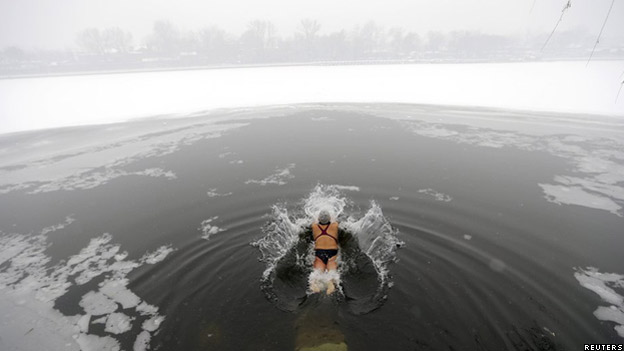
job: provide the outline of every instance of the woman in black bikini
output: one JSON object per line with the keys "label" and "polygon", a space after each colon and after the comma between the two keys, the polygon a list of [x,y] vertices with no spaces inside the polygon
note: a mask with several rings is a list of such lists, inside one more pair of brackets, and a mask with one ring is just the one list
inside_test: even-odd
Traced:
{"label": "woman in black bikini", "polygon": [[[327,211],[321,211],[318,217],[318,221],[312,225],[312,233],[315,244],[315,254],[314,269],[322,273],[325,272],[335,271],[337,268],[337,262],[336,262],[338,250],[338,222],[331,222],[331,217]],[[327,294],[331,294],[335,289],[333,282],[329,281],[327,289]]]}

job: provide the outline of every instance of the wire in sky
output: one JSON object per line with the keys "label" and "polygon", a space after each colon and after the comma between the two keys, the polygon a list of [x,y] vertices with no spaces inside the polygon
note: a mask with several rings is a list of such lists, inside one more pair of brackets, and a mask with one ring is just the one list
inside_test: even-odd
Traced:
{"label": "wire in sky", "polygon": [[598,44],[603,31],[608,19],[614,4],[615,0],[612,0],[609,10],[606,16],[600,31],[597,38],[586,65],[587,66],[591,60],[591,59]]}
{"label": "wire in sky", "polygon": [[565,13],[571,6],[571,0],[568,0],[566,4],[562,10],[561,15],[558,21],[552,31],[548,37],[541,50],[542,52],[555,32],[563,17]]}

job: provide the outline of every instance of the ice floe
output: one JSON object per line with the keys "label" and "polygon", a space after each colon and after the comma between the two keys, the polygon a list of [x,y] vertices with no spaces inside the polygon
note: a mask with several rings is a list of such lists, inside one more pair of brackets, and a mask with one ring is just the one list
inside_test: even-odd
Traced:
{"label": "ice floe", "polygon": [[448,202],[452,201],[452,197],[448,195],[441,193],[430,188],[426,188],[428,189],[420,189],[419,188],[418,193],[427,195],[433,198],[434,200],[444,202]]}
{"label": "ice floe", "polygon": [[246,181],[245,184],[256,184],[264,186],[271,184],[278,185],[283,185],[287,184],[287,181],[294,178],[294,176],[290,171],[295,168],[295,164],[292,163],[283,168],[277,168],[274,173],[260,180],[255,180],[251,179]]}
{"label": "ice floe", "polygon": [[596,293],[603,301],[608,306],[599,306],[594,312],[595,317],[600,320],[614,322],[615,324],[614,328],[618,335],[624,338],[624,275],[613,273],[605,273],[599,272],[597,268],[589,267],[585,269],[577,268],[574,275],[580,285]]}
{"label": "ice floe", "polygon": [[135,130],[116,132],[111,135],[101,135],[89,138],[89,131],[76,135],[77,140],[72,139],[70,145],[66,139],[59,139],[58,146],[51,147],[27,148],[18,144],[3,156],[0,181],[0,195],[16,191],[26,191],[30,194],[35,194],[63,190],[67,191],[89,189],[104,185],[118,178],[136,176],[162,178],[169,180],[177,179],[177,175],[174,171],[156,167],[139,170],[127,170],[136,163],[147,158],[162,157],[178,151],[184,146],[190,145],[201,140],[220,137],[224,132],[246,125],[241,123],[219,124],[212,120],[205,120],[202,125],[188,125],[181,122],[179,126],[139,128]]}
{"label": "ice floe", "polygon": [[[612,115],[622,115],[624,110],[624,98],[614,103],[620,85],[621,63],[617,61],[592,61],[591,65],[578,61],[559,62],[526,62],[504,63],[371,65],[338,66],[266,67],[219,70],[215,69],[169,72],[152,72],[0,80],[0,115],[4,118],[0,128],[0,133],[63,126],[119,122],[133,118],[169,114],[185,114],[212,109],[283,104],[326,102],[377,102],[472,106]],[[72,96],[70,109],[67,103],[67,96]]]}
{"label": "ice floe", "polygon": [[[618,137],[587,136],[574,134],[562,135],[555,131],[548,133],[541,130],[537,133],[528,133],[475,127],[459,128],[439,123],[431,123],[420,121],[403,121],[406,128],[416,134],[455,142],[492,148],[513,147],[529,151],[545,151],[555,156],[564,158],[571,163],[573,175],[554,175],[552,183],[538,183],[547,201],[559,204],[575,205],[608,211],[618,216],[624,216],[624,167],[622,163],[624,159],[624,145]],[[574,133],[574,128],[570,127],[569,133]],[[526,122],[519,123],[524,127]]]}
{"label": "ice floe", "polygon": [[212,235],[216,234],[225,230],[226,229],[219,228],[218,226],[211,224],[214,220],[218,219],[218,216],[213,216],[215,217],[212,217],[202,221],[200,225],[199,230],[202,234],[202,239],[208,240]]}
{"label": "ice floe", "polygon": [[[4,349],[38,349],[43,342],[49,349],[78,350],[120,350],[120,342],[115,336],[129,331],[136,324],[146,326],[134,342],[144,351],[148,348],[151,335],[156,332],[165,317],[158,313],[158,308],[146,302],[128,288],[129,281],[127,275],[135,269],[145,264],[155,264],[165,259],[173,250],[170,246],[163,246],[135,260],[129,260],[127,252],[120,252],[120,245],[112,243],[112,234],[103,234],[90,240],[89,244],[78,253],[52,266],[45,251],[49,244],[46,238],[76,221],[73,217],[67,217],[64,222],[43,228],[39,233],[22,234],[18,233],[0,233],[0,308],[7,319],[0,329],[0,345]],[[105,277],[102,281],[80,298],[78,304],[85,313],[67,317],[54,308],[56,300],[66,294],[73,286],[87,284],[97,277]],[[105,336],[90,334],[92,324],[105,324]]]}
{"label": "ice floe", "polygon": [[219,193],[216,188],[210,188],[207,192],[207,196],[212,198],[215,197],[223,197],[232,195],[232,192],[224,193]]}

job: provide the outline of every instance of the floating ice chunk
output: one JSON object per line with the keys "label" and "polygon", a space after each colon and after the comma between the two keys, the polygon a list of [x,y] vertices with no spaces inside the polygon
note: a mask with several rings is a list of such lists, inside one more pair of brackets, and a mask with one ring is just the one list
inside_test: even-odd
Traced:
{"label": "floating ice chunk", "polygon": [[94,335],[82,334],[76,335],[76,341],[79,345],[82,351],[120,351],[120,346],[118,341],[111,337],[107,336],[102,337]]}
{"label": "floating ice chunk", "polygon": [[91,315],[87,314],[85,315],[84,315],[78,320],[77,324],[78,330],[82,333],[88,333],[89,326]]}
{"label": "floating ice chunk", "polygon": [[397,201],[401,198],[397,196],[393,196],[393,197],[388,198],[393,201]]}
{"label": "floating ice chunk", "polygon": [[177,175],[174,172],[170,171],[165,171],[164,169],[160,168],[150,168],[139,172],[127,173],[129,175],[140,175],[154,177],[164,177],[168,179],[177,179]]}
{"label": "floating ice chunk", "polygon": [[136,307],[136,311],[140,313],[142,315],[154,315],[158,312],[158,308],[143,301]]}
{"label": "floating ice chunk", "polygon": [[132,318],[122,313],[116,312],[111,314],[107,317],[105,331],[110,333],[117,334],[121,334],[131,329],[131,324]]}
{"label": "floating ice chunk", "polygon": [[230,192],[222,194],[218,193],[216,188],[212,188],[207,191],[207,196],[212,198],[215,197],[223,197],[227,196],[232,195],[232,192]]}
{"label": "floating ice chunk", "polygon": [[176,250],[170,246],[162,246],[158,248],[158,249],[151,253],[149,253],[143,256],[140,261],[146,263],[150,264],[154,264],[162,261],[172,252]]}
{"label": "floating ice chunk", "polygon": [[623,208],[610,198],[596,193],[591,193],[579,186],[570,186],[547,184],[539,184],[545,194],[546,199],[551,202],[561,205],[561,204],[576,205],[608,211],[619,216],[623,216],[619,213]]}
{"label": "floating ice chunk", "polygon": [[206,240],[208,240],[211,236],[220,232],[224,231],[224,229],[222,229],[217,226],[211,224],[211,222],[219,218],[216,216],[202,221],[200,227],[198,228],[202,233],[202,238]]}
{"label": "floating ice chunk", "polygon": [[116,303],[101,292],[90,291],[83,296],[79,304],[85,311],[88,315],[89,314],[97,316],[111,313],[116,311],[118,307],[117,303]]}
{"label": "floating ice chunk", "polygon": [[467,234],[463,235],[463,238],[466,240],[471,240],[472,238],[472,236]]}
{"label": "floating ice chunk", "polygon": [[[0,350],[48,350],[79,351],[79,346],[72,337],[77,331],[79,316],[65,316],[53,308],[53,303],[38,301],[32,292],[24,291],[17,291],[10,289],[0,289],[0,311],[2,311],[2,318],[0,318]],[[46,347],[41,347],[43,342]]]}
{"label": "floating ice chunk", "polygon": [[149,332],[147,331],[142,331],[137,337],[134,343],[133,347],[133,351],[144,351],[148,350],[148,347],[150,342],[151,336]]}
{"label": "floating ice chunk", "polygon": [[286,167],[281,169],[279,168],[276,169],[275,173],[261,180],[255,180],[251,179],[246,181],[245,184],[258,184],[262,186],[265,186],[270,184],[283,185],[287,184],[287,180],[295,178],[293,177],[295,176],[291,174],[291,170],[296,166],[293,162]]}
{"label": "floating ice chunk", "polygon": [[607,321],[612,321],[620,325],[624,325],[624,312],[614,306],[608,307],[603,306],[599,306],[593,314],[600,320]]}
{"label": "floating ice chunk", "polygon": [[624,337],[624,297],[618,291],[624,288],[624,275],[613,273],[601,273],[596,268],[590,267],[586,269],[577,269],[574,275],[581,285],[599,295],[601,299],[611,306],[600,306],[594,311],[594,315],[600,320],[615,322],[616,326],[614,328],[620,337]]}
{"label": "floating ice chunk", "polygon": [[[127,252],[119,253],[121,246],[110,243],[112,236],[108,233],[92,239],[88,245],[78,253],[52,267],[46,266],[50,259],[44,252],[48,246],[47,235],[72,222],[72,218],[68,217],[64,223],[44,228],[41,235],[0,234],[0,258],[6,267],[0,274],[0,309],[10,323],[0,323],[0,348],[19,349],[40,349],[42,340],[46,340],[46,348],[57,350],[100,350],[120,350],[116,339],[89,335],[90,324],[106,324],[105,331],[109,333],[123,333],[131,329],[132,318],[122,313],[116,312],[121,304],[125,309],[131,308],[148,318],[157,316],[158,308],[141,301],[139,297],[127,288],[128,281],[126,277],[129,272],[145,263],[155,263],[164,259],[173,249],[165,246],[147,254],[139,261],[127,260]],[[65,294],[72,284],[69,278],[74,277],[76,284],[84,284],[105,273],[109,274],[107,279],[99,285],[99,291],[91,291],[82,296],[79,303],[87,315],[64,316],[53,308],[54,300]],[[4,298],[7,291],[19,292],[18,298]],[[27,339],[21,338],[13,340],[9,334],[28,335]],[[152,329],[157,328],[158,324],[153,322]]]}
{"label": "floating ice chunk", "polygon": [[48,182],[30,191],[29,194],[34,194],[50,192],[62,190],[69,191],[91,189],[108,183],[117,178],[136,175],[154,177],[163,177],[169,179],[176,179],[177,177],[175,173],[171,171],[166,171],[160,168],[149,168],[142,171],[133,172],[129,172],[119,169],[113,168],[114,164],[105,166],[105,171],[96,171],[90,170],[79,174],[75,174]]}
{"label": "floating ice chunk", "polygon": [[106,314],[105,316],[94,320],[90,323],[94,324],[105,324],[107,319],[107,318]]}
{"label": "floating ice chunk", "polygon": [[75,221],[75,219],[71,216],[67,216],[64,222],[59,224],[46,227],[42,229],[41,234],[41,235],[45,235],[49,233],[57,231],[63,229]]}
{"label": "floating ice chunk", "polygon": [[311,120],[314,121],[330,121],[334,120],[330,118],[325,116],[321,116],[323,117],[312,117]]}
{"label": "floating ice chunk", "polygon": [[490,269],[497,272],[502,272],[506,269],[506,265],[502,260],[495,258],[494,258],[490,260],[489,265]]}
{"label": "floating ice chunk", "polygon": [[624,282],[624,276],[612,273],[600,273],[594,268],[588,268],[590,269],[577,271],[574,275],[581,285],[599,295],[605,302],[619,306],[624,305],[624,297],[620,295],[611,288],[606,285],[610,284],[614,286],[618,286],[618,283]]}
{"label": "floating ice chunk", "polygon": [[420,193],[428,195],[432,197],[437,201],[448,202],[452,201],[452,197],[448,195],[438,192],[430,188],[426,188],[428,189],[422,189],[418,190],[418,193]]}
{"label": "floating ice chunk", "polygon": [[158,329],[160,325],[164,320],[164,316],[155,316],[143,322],[142,328],[147,331],[152,332]]}
{"label": "floating ice chunk", "polygon": [[125,309],[136,307],[141,301],[139,297],[127,288],[128,279],[119,279],[121,280],[107,281],[100,287],[100,291],[105,295],[121,305]]}
{"label": "floating ice chunk", "polygon": [[615,327],[614,328],[618,334],[620,336],[624,338],[624,325],[619,325]]}

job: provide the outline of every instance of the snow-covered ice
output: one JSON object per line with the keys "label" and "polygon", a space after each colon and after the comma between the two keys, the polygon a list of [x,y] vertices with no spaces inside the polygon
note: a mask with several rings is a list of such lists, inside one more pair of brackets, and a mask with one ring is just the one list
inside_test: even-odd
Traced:
{"label": "snow-covered ice", "polygon": [[511,109],[615,115],[624,116],[624,98],[616,99],[624,66],[623,61],[592,61],[587,67],[584,61],[558,62],[381,65],[264,67],[90,75],[0,80],[0,133],[64,126],[119,122],[134,118],[167,115],[180,115],[213,109],[283,104],[330,102],[379,102],[491,107]]}

